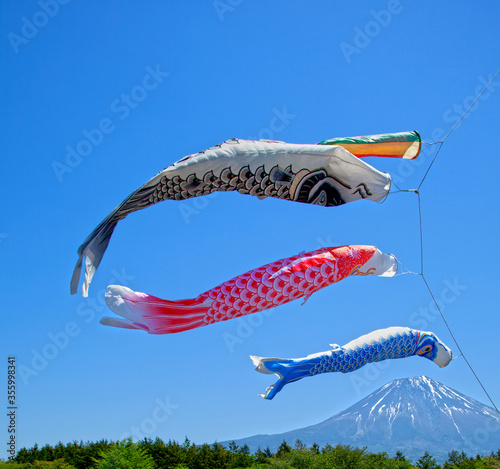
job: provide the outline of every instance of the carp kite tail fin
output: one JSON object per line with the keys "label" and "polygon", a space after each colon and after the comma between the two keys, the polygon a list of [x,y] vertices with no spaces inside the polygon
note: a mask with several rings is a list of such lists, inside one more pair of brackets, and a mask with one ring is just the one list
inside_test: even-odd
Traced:
{"label": "carp kite tail fin", "polygon": [[106,304],[113,312],[125,319],[105,317],[101,319],[100,324],[122,328],[144,330],[151,334],[165,334],[181,332],[206,325],[204,319],[210,306],[194,299],[174,301],[168,301],[140,292],[135,292],[127,287],[110,285],[105,295]]}
{"label": "carp kite tail fin", "polygon": [[70,293],[74,295],[77,291],[83,262],[85,266],[85,274],[82,287],[82,296],[87,297],[89,286],[107,248],[112,235],[118,222],[123,219],[130,213],[144,209],[159,200],[152,197],[160,176],[157,175],[131,194],[106,217],[90,234],[78,249],[77,253],[79,258],[76,264],[70,284]]}
{"label": "carp kite tail fin", "polygon": [[304,360],[300,360],[275,358],[266,358],[255,356],[250,356],[253,362],[256,367],[256,371],[266,374],[275,374],[280,378],[277,382],[267,388],[265,394],[259,394],[260,397],[269,400],[273,399],[278,392],[287,384],[298,380],[308,375],[309,366],[305,366]]}

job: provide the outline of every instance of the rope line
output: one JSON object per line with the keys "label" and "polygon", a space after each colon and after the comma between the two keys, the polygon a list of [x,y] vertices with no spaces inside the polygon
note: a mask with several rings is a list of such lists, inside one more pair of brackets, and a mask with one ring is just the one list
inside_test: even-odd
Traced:
{"label": "rope line", "polygon": [[418,191],[426,178],[438,155],[442,147],[443,143],[444,142],[440,142],[439,145],[439,146],[431,162],[424,175],[422,180],[417,188]]}
{"label": "rope line", "polygon": [[456,358],[462,357],[486,395],[495,410],[500,414],[499,410],[462,350],[443,313],[430,286],[427,281],[424,274],[424,257],[423,232],[422,211],[420,194],[419,190],[425,180],[437,157],[445,141],[456,128],[499,74],[499,69],[497,72],[484,88],[474,101],[445,136],[442,141],[433,143],[423,142],[427,144],[426,150],[430,146],[435,144],[439,145],[433,158],[420,183],[416,189],[406,190],[402,190],[395,184],[399,191],[393,192],[414,192],[417,196],[418,204],[420,239],[420,258],[421,270],[420,274],[434,303],[457,348],[460,353]]}
{"label": "rope line", "polygon": [[415,192],[418,198],[419,217],[420,225],[420,239],[421,261],[421,276],[425,284],[440,315],[460,353],[456,358],[461,356],[464,360],[478,382],[494,408],[500,415],[500,412],[494,402],[466,357],[459,344],[436,299],[434,294],[427,281],[424,272],[423,232],[422,225],[422,215],[420,193],[416,190]]}
{"label": "rope line", "polygon": [[467,359],[460,346],[443,314],[427,281],[424,275],[422,274],[422,278],[442,318],[447,328],[461,355],[483,390],[492,405],[496,411],[500,414],[499,410],[484,386],[470,363]]}
{"label": "rope line", "polygon": [[401,189],[399,187],[395,182],[396,181],[391,181],[391,183],[395,185],[397,188],[399,190],[392,193],[401,192]]}
{"label": "rope line", "polygon": [[481,96],[495,79],[500,72],[500,70],[497,71],[497,72],[484,88],[474,101],[464,113],[462,116],[456,123],[452,128],[446,135],[441,142],[442,145],[444,142],[448,137],[455,129],[463,119],[465,116],[475,104]]}
{"label": "rope line", "polygon": [[424,261],[423,240],[423,231],[422,216],[421,203],[420,192],[416,191],[418,203],[419,220],[420,238],[420,254],[421,268],[420,270],[421,272],[422,277],[424,273]]}
{"label": "rope line", "polygon": [[399,189],[398,187],[399,190],[391,192],[391,194],[394,194],[404,192],[415,192],[415,189]]}
{"label": "rope line", "polygon": [[442,141],[434,143],[439,143],[439,147],[424,176],[417,189],[420,189],[426,177],[434,163],[445,141],[449,136],[456,128],[469,112],[470,110],[476,103],[482,95],[487,89],[490,85],[493,82],[500,72],[499,69],[493,77],[487,84],[469,107],[455,124],[445,136]]}
{"label": "rope line", "polygon": [[[397,273],[396,276],[404,275],[406,274],[421,275],[420,273],[411,271],[411,270],[406,267],[403,263],[398,260],[397,262],[401,265],[401,272]],[[403,271],[403,269],[406,269],[406,272]],[[399,268],[398,269],[399,271]]]}

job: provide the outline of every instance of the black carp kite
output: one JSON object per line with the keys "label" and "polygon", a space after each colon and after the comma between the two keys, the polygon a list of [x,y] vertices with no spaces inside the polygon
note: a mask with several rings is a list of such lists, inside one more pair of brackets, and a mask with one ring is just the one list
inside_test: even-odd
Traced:
{"label": "black carp kite", "polygon": [[413,159],[419,154],[421,143],[418,131],[326,140],[315,144],[292,144],[275,141],[255,141],[232,139],[202,152],[187,156],[166,168],[130,195],[99,224],[78,249],[79,256],[71,282],[71,294],[77,293],[82,264],[85,257],[85,276],[82,287],[82,295],[87,296],[90,282],[104,254],[117,223],[129,214],[164,200],[181,200],[206,195],[216,191],[235,191],[256,196],[261,199],[269,197],[325,206],[335,206],[362,199],[367,199],[380,202],[388,195],[391,183],[389,174],[381,172],[358,158],[366,156],[377,156]]}

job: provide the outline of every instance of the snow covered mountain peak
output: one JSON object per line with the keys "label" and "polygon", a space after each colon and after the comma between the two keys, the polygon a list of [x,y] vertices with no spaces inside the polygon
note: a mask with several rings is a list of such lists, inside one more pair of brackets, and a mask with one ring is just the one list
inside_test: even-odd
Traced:
{"label": "snow covered mountain peak", "polygon": [[236,443],[248,444],[251,450],[268,446],[274,451],[284,439],[291,444],[298,438],[305,444],[333,445],[340,444],[362,447],[374,452],[384,451],[392,455],[399,450],[408,457],[416,461],[426,450],[439,460],[445,460],[452,450],[463,451],[470,455],[487,454],[500,448],[500,416],[494,409],[479,402],[425,376],[395,379],[383,386],[345,410],[318,424],[277,435],[260,435],[240,440]]}

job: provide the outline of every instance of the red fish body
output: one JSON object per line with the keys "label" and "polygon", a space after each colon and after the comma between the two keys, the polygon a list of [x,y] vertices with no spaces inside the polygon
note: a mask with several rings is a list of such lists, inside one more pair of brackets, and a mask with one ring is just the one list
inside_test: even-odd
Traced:
{"label": "red fish body", "polygon": [[101,320],[102,324],[125,328],[145,330],[152,334],[163,334],[179,332],[206,325],[265,310],[303,297],[308,298],[314,293],[322,288],[352,275],[372,275],[393,276],[397,269],[397,262],[393,255],[382,254],[375,246],[344,246],[340,247],[324,248],[279,260],[247,272],[201,294],[196,299],[173,301],[167,301],[144,293],[136,292],[122,286],[109,286],[106,295],[106,302],[111,310],[126,319],[110,318],[106,317]]}

